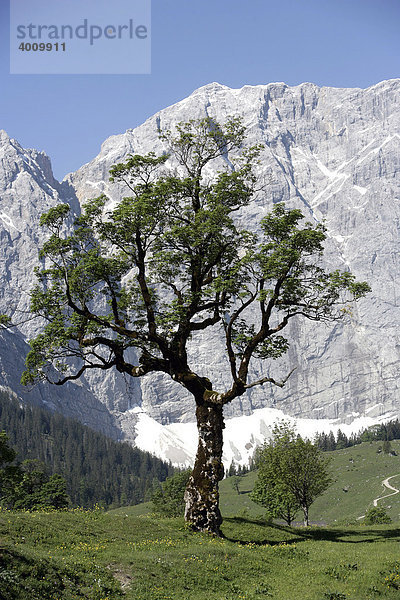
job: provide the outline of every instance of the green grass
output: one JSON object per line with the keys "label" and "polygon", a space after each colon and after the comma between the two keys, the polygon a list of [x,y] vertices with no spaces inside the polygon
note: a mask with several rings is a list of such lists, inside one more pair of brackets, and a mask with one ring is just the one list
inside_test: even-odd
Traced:
{"label": "green grass", "polygon": [[[315,501],[310,510],[311,521],[331,524],[355,521],[371,507],[374,499],[391,492],[381,484],[382,480],[393,475],[399,476],[390,480],[391,485],[400,489],[400,439],[391,442],[392,448],[399,456],[388,455],[377,451],[382,446],[382,442],[364,443],[357,446],[329,453],[332,458],[330,469],[334,482],[322,496]],[[220,485],[221,497],[220,503],[222,514],[228,516],[237,515],[243,512],[255,517],[264,514],[264,509],[251,501],[249,495],[253,488],[257,473],[251,472],[241,478],[239,491],[240,495],[235,491],[229,478],[224,480]],[[384,507],[393,521],[400,521],[400,493],[379,502],[379,506]],[[301,520],[301,512],[297,517]]]}
{"label": "green grass", "polygon": [[220,485],[220,506],[223,516],[231,517],[243,514],[253,517],[262,517],[265,513],[265,509],[252,501],[249,496],[254,486],[257,475],[257,473],[253,471],[241,477],[239,484],[239,493],[233,488],[231,478],[228,478],[222,481]]}
{"label": "green grass", "polygon": [[[311,520],[330,522],[329,527],[290,528],[277,524],[268,527],[261,517],[265,510],[248,499],[256,474],[250,473],[241,479],[239,495],[228,478],[221,483],[221,508],[225,518],[222,529],[226,538],[220,539],[187,531],[182,519],[158,519],[151,514],[151,503],[128,507],[106,513],[99,511],[80,511],[40,513],[0,512],[0,600],[222,600],[261,600],[266,597],[281,600],[365,600],[398,598],[400,591],[399,525],[400,494],[381,502],[397,524],[367,527],[355,520],[371,505],[374,498],[387,492],[381,486],[382,479],[400,473],[400,457],[377,454],[379,443],[365,444],[333,453],[332,472],[336,482],[311,508]],[[393,442],[392,446],[400,455],[400,442]],[[352,520],[359,524],[343,525]]]}
{"label": "green grass", "polygon": [[[328,453],[332,458],[330,469],[334,482],[323,495],[314,502],[310,509],[310,517],[312,521],[331,524],[355,521],[371,507],[374,499],[391,492],[382,486],[382,480],[395,474],[399,476],[390,480],[391,485],[400,489],[400,440],[391,442],[392,449],[397,451],[398,457],[376,452],[382,446],[382,442],[365,443],[349,448]],[[253,488],[256,475],[254,471],[241,478],[239,494],[234,490],[229,478],[221,482],[221,510],[224,515],[238,514],[243,510],[251,516],[256,516],[264,513],[263,508],[250,501],[249,494]],[[386,508],[389,515],[393,521],[400,521],[400,493],[379,502],[379,506]],[[301,519],[300,512],[297,518]]]}
{"label": "green grass", "polygon": [[[391,493],[388,489],[382,486],[382,480],[393,475],[399,475],[398,477],[391,479],[390,484],[400,489],[400,440],[391,442],[393,450],[397,452],[397,456],[376,452],[382,446],[382,442],[364,443],[360,445],[331,453],[333,457],[331,468],[332,475],[335,481],[325,494],[316,500],[312,508],[312,520],[323,520],[330,523],[356,519],[365,513],[367,509],[371,507],[373,499]],[[390,517],[395,521],[400,520],[400,493],[379,502],[379,506],[386,508]]]}
{"label": "green grass", "polygon": [[394,599],[399,597],[400,579],[400,565],[397,561],[400,538],[400,529],[394,526],[293,529],[281,526],[268,526],[257,520],[246,518],[226,518],[223,525],[224,540],[190,532],[184,526],[183,519],[157,519],[151,516],[134,517],[102,512],[38,513],[23,513],[1,512],[0,517],[0,598],[7,600],[116,600],[122,598],[129,600],[260,600],[264,598],[312,600],[364,600],[380,598]]}
{"label": "green grass", "polygon": [[[376,452],[382,446],[382,442],[364,443],[357,446],[333,452],[326,454],[332,456],[331,471],[334,482],[322,496],[315,501],[310,510],[311,521],[332,524],[355,521],[371,507],[374,499],[391,492],[382,486],[381,481],[392,475],[399,474],[398,478],[394,478],[389,482],[394,486],[400,488],[400,440],[391,442],[392,447],[398,454],[398,457]],[[234,489],[230,478],[223,480],[220,485],[220,508],[224,517],[229,517],[242,515],[252,517],[262,517],[265,513],[264,508],[251,501],[249,495],[253,488],[257,473],[251,472],[240,478],[239,494]],[[393,521],[400,521],[400,493],[379,502],[379,506],[385,507]],[[135,506],[116,509],[115,513],[134,515],[149,514],[152,510],[151,502]],[[301,521],[301,512],[297,517]]]}

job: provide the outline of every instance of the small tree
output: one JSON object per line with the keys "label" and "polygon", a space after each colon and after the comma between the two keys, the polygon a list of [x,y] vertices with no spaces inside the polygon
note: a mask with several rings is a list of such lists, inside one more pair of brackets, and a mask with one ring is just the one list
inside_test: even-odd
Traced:
{"label": "small tree", "polygon": [[[280,203],[262,220],[260,236],[244,231],[232,217],[243,207],[249,204],[257,191],[254,171],[259,149],[243,147],[245,130],[236,118],[221,125],[210,119],[177,124],[175,132],[164,132],[161,137],[167,152],[161,155],[132,156],[111,168],[111,181],[125,186],[129,194],[114,209],[104,212],[108,201],[104,195],[86,204],[71,233],[66,235],[64,224],[70,208],[62,203],[41,216],[41,224],[49,229],[51,236],[39,253],[46,267],[36,271],[40,282],[32,291],[31,311],[47,322],[42,332],[32,341],[23,382],[27,384],[44,379],[60,384],[77,379],[89,370],[114,368],[130,376],[141,377],[153,372],[164,373],[186,389],[194,398],[199,440],[195,464],[185,494],[185,517],[193,529],[219,533],[221,522],[218,485],[224,474],[222,455],[224,422],[223,406],[255,386],[267,383],[282,386],[286,380],[277,381],[267,372],[257,380],[249,380],[252,358],[269,361],[284,355],[290,343],[281,334],[292,318],[303,317],[317,321],[337,320],[345,316],[347,301],[360,299],[370,289],[366,283],[360,283],[348,272],[326,272],[321,265],[325,230],[323,225],[305,222],[300,210],[288,210]],[[215,390],[209,374],[196,372],[189,358],[188,348],[206,328],[217,338],[224,338],[231,380],[225,390]],[[49,361],[63,373],[58,379],[48,367]],[[174,161],[168,169],[170,156]]]}
{"label": "small tree", "polygon": [[4,469],[7,463],[11,463],[15,460],[16,456],[16,451],[9,446],[9,439],[5,431],[0,431],[0,469]]}
{"label": "small tree", "polygon": [[227,473],[226,474],[227,477],[231,477],[237,475],[237,470],[234,462],[232,459],[232,461],[229,468]]}
{"label": "small tree", "polygon": [[16,453],[8,444],[8,438],[4,430],[0,435],[0,501],[9,508],[33,510],[46,507],[57,509],[66,508],[70,501],[66,491],[66,482],[64,478],[57,474],[49,476],[46,472],[46,466],[38,460],[26,460],[19,464],[6,464],[13,462],[16,458]]}
{"label": "small tree", "polygon": [[389,454],[392,453],[392,449],[391,442],[388,440],[384,440],[383,442],[382,449],[385,454]]}
{"label": "small tree", "polygon": [[251,498],[267,508],[271,515],[283,519],[290,525],[299,507],[303,510],[305,527],[309,525],[309,508],[316,498],[322,494],[332,482],[327,470],[330,459],[323,456],[318,447],[296,435],[291,427],[285,423],[274,427],[272,440],[262,448],[259,454],[259,472]]}
{"label": "small tree", "polygon": [[232,488],[236,491],[239,496],[240,494],[240,483],[241,479],[240,476],[236,475],[232,475],[230,479]]}
{"label": "small tree", "polygon": [[253,501],[266,508],[267,513],[269,517],[283,519],[290,527],[300,507],[298,502],[287,486],[272,479],[269,479],[270,475],[267,475],[268,479],[262,480],[258,478],[250,496]]}
{"label": "small tree", "polygon": [[67,493],[65,479],[59,474],[56,473],[51,475],[42,487],[40,494],[40,498],[39,502],[42,507],[50,507],[58,510],[67,508],[70,502],[70,499]]}
{"label": "small tree", "polygon": [[183,515],[185,506],[184,499],[184,494],[190,475],[190,469],[182,472],[179,472],[168,478],[161,485],[153,494],[152,497],[153,508],[155,512],[168,517],[175,517]]}
{"label": "small tree", "polygon": [[258,473],[256,481],[250,497],[253,501],[266,508],[268,515],[273,518],[279,518],[283,520],[290,526],[296,515],[300,507],[296,498],[290,490],[286,482],[281,479],[281,468],[282,454],[286,444],[290,441],[289,430],[284,434],[281,427],[279,430],[275,426],[273,437],[270,442],[257,450],[256,457],[256,463],[258,466]]}

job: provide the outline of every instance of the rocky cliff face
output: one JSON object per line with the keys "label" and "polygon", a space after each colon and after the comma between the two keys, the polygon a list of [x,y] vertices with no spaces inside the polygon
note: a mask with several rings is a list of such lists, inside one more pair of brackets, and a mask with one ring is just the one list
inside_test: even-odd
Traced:
{"label": "rocky cliff face", "polygon": [[0,313],[8,313],[15,322],[21,323],[20,327],[9,330],[0,327],[0,386],[10,389],[29,402],[44,405],[79,419],[84,423],[101,430],[113,437],[119,437],[120,433],[104,403],[98,397],[84,382],[68,384],[65,388],[41,384],[29,390],[20,385],[26,355],[29,350],[26,340],[40,329],[40,324],[29,316],[29,290],[35,284],[34,269],[39,263],[38,250],[46,239],[39,225],[40,215],[59,202],[68,202],[76,214],[81,209],[73,189],[66,182],[61,184],[54,179],[49,158],[42,152],[24,149],[4,132],[0,130]]}
{"label": "rocky cliff face", "polygon": [[[0,139],[0,261],[0,311],[24,311],[27,307],[27,293],[32,281],[32,271],[42,239],[38,226],[39,214],[57,201],[67,201],[79,212],[78,203],[104,192],[116,201],[124,192],[108,182],[108,169],[131,153],[162,152],[159,131],[172,128],[176,122],[207,115],[221,121],[232,115],[240,115],[248,131],[247,144],[264,144],[258,175],[266,190],[239,217],[246,227],[255,228],[263,215],[279,200],[300,208],[308,218],[325,221],[328,231],[325,259],[330,268],[349,268],[358,278],[368,280],[373,292],[357,306],[346,322],[329,326],[301,321],[292,324],[290,333],[292,344],[286,359],[266,367],[277,377],[296,366],[296,370],[283,390],[256,388],[226,408],[226,417],[249,415],[255,410],[274,405],[288,414],[311,418],[338,418],[349,421],[358,415],[378,417],[384,413],[399,414],[399,386],[397,374],[400,366],[400,354],[398,297],[399,293],[400,170],[399,166],[400,80],[390,80],[364,90],[323,88],[307,83],[293,88],[281,83],[232,89],[214,83],[199,89],[183,101],[156,114],[141,126],[105,141],[98,156],[60,184],[54,180],[47,156],[31,150],[23,150],[3,133]],[[193,420],[192,400],[175,384],[160,374],[128,382],[117,374],[109,372],[106,379],[100,373],[81,383],[81,388],[109,411],[129,439],[134,438],[139,409],[162,424]],[[223,389],[227,382],[222,367],[225,363],[221,343],[207,332],[197,338],[191,349],[192,364],[199,371],[212,376],[216,389]],[[265,374],[265,365],[255,361],[254,376]],[[29,335],[34,325],[26,324],[20,331]]]}

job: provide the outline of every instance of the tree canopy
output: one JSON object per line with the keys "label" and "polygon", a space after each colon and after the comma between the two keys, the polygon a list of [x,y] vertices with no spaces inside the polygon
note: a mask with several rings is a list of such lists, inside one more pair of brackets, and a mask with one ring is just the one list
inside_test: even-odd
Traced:
{"label": "tree canopy", "polygon": [[328,469],[330,459],[323,455],[322,451],[309,440],[303,440],[300,436],[296,436],[294,431],[286,422],[275,426],[271,440],[260,449],[257,456],[258,474],[251,496],[252,500],[266,507],[271,516],[283,519],[290,525],[299,509],[303,509],[304,517],[304,523],[307,527],[309,523],[309,509],[314,500],[323,493],[332,482]]}
{"label": "tree canopy", "polygon": [[187,470],[178,472],[169,477],[154,490],[151,498],[154,512],[163,516],[172,517],[183,516],[185,507],[184,498],[185,491],[190,475],[190,470]]}
{"label": "tree canopy", "polygon": [[[163,154],[133,155],[110,169],[110,181],[129,192],[115,207],[105,195],[87,202],[69,234],[65,228],[70,208],[62,203],[43,215],[40,223],[50,231],[50,237],[39,253],[45,267],[37,269],[38,283],[32,291],[31,311],[44,319],[44,330],[32,340],[23,382],[28,384],[44,378],[58,384],[78,378],[91,369],[114,369],[134,377],[162,371],[192,394],[196,403],[199,443],[195,466],[186,491],[186,517],[195,529],[218,532],[221,518],[218,506],[218,481],[223,477],[222,454],[223,406],[256,385],[267,383],[284,385],[269,373],[269,360],[279,358],[287,351],[290,342],[281,333],[293,317],[304,317],[317,321],[339,319],[345,316],[347,303],[362,297],[370,290],[366,282],[358,282],[349,271],[326,272],[321,263],[325,233],[324,224],[305,221],[302,212],[277,203],[261,221],[259,233],[245,231],[236,215],[259,193],[255,171],[260,148],[244,146],[245,129],[237,118],[233,118],[221,125],[208,118],[176,125],[174,131],[164,131],[160,138],[166,149]],[[214,389],[211,373],[198,373],[189,361],[188,343],[196,344],[196,334],[207,329],[224,339],[231,381],[225,390]],[[265,375],[256,380],[248,379],[253,358],[268,360]],[[58,377],[49,367],[50,363],[63,375]]]}

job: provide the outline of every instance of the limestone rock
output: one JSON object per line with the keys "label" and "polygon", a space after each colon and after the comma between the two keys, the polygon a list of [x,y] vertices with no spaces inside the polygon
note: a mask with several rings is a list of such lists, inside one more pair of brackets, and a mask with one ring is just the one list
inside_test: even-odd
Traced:
{"label": "limestone rock", "polygon": [[[177,122],[208,116],[222,122],[229,116],[240,115],[248,131],[247,144],[264,144],[258,174],[266,189],[238,217],[247,228],[254,229],[276,201],[285,201],[288,206],[300,208],[308,218],[320,222],[324,220],[328,230],[325,259],[328,268],[349,268],[359,279],[369,281],[373,292],[355,307],[346,322],[324,325],[298,320],[290,326],[291,347],[285,359],[265,365],[255,360],[253,367],[254,378],[269,374],[278,377],[297,367],[283,390],[267,386],[253,389],[226,408],[227,418],[253,414],[255,410],[275,406],[287,414],[314,419],[331,418],[347,422],[361,415],[399,414],[400,314],[398,303],[400,292],[399,268],[400,192],[400,80],[389,80],[366,89],[321,88],[309,82],[292,88],[282,83],[245,87],[235,90],[216,83],[204,86],[182,101],[159,112],[139,127],[105,141],[98,156],[59,184],[52,175],[50,161],[43,153],[23,149],[3,131],[0,136],[0,311],[22,316],[27,311],[33,268],[38,262],[37,250],[43,242],[43,234],[38,225],[40,214],[59,201],[69,202],[76,214],[80,203],[103,192],[114,202],[127,192],[108,182],[108,169],[132,153],[162,152],[165,148],[159,138],[159,131],[172,128]],[[91,374],[74,388],[74,397],[65,400],[79,414],[78,406],[86,406],[78,416],[85,420],[89,411],[99,409],[96,428],[112,421],[127,439],[134,441],[138,410],[164,425],[192,421],[194,417],[193,401],[179,386],[160,373],[128,381],[116,372]],[[208,332],[200,332],[189,350],[193,368],[211,377],[217,390],[223,390],[229,383],[222,343]],[[10,374],[21,366],[24,338],[35,332],[38,326],[29,322],[20,327],[19,343],[0,349],[0,364],[3,380],[12,387],[18,385]]]}

